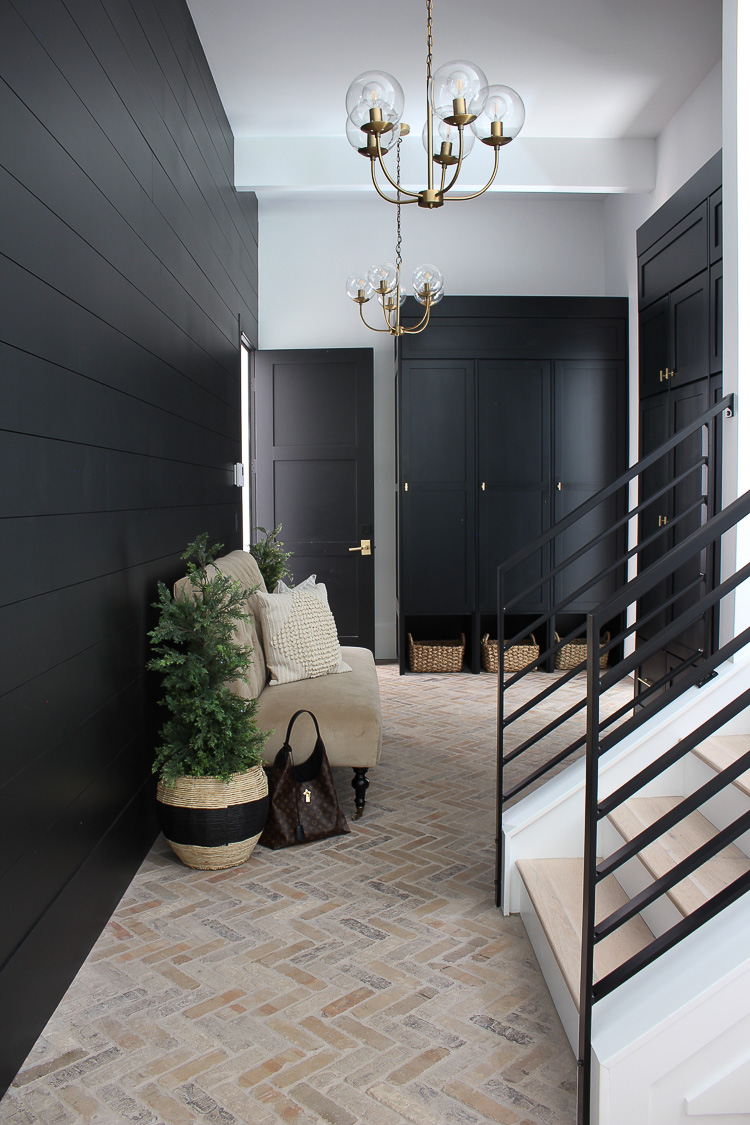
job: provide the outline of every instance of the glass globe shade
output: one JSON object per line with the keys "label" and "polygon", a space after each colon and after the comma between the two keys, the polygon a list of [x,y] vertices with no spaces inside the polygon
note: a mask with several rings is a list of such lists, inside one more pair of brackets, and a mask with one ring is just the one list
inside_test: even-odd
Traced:
{"label": "glass globe shade", "polygon": [[417,297],[427,286],[431,294],[436,294],[443,289],[443,277],[441,272],[436,266],[426,263],[417,267],[414,271],[412,281],[414,290]]}
{"label": "glass globe shade", "polygon": [[[395,299],[395,294],[393,291],[387,295],[377,294],[377,299],[380,304],[384,305],[386,301],[391,301]],[[406,298],[406,293],[401,289],[399,300],[399,306],[403,305]]]}
{"label": "glass globe shade", "polygon": [[[457,112],[463,112],[477,116],[483,111],[486,100],[489,84],[484,72],[474,64],[465,60],[453,60],[438,68],[433,77],[431,96],[433,109],[437,116],[443,119],[449,118]],[[457,110],[453,102],[462,98],[465,105],[464,110]]]}
{"label": "glass globe shade", "polygon": [[[368,144],[368,134],[347,117],[346,126],[346,137],[352,147],[366,155],[370,155],[366,152]],[[396,127],[380,134],[380,144],[381,152],[385,153],[395,145],[399,138],[400,131],[398,125]]]}
{"label": "glass globe shade", "polygon": [[347,115],[355,125],[360,126],[370,120],[370,109],[380,109],[383,120],[395,124],[399,122],[404,108],[404,95],[402,87],[394,77],[386,72],[368,71],[357,76],[350,85],[346,95],[346,107]]}
{"label": "glass globe shade", "polygon": [[374,294],[373,288],[366,276],[361,274],[357,275],[351,275],[348,279],[346,285],[346,290],[347,294],[352,300],[357,301],[359,297],[360,290],[362,290],[366,301],[370,300]]}
{"label": "glass globe shade", "polygon": [[471,125],[472,131],[481,141],[492,135],[492,123],[499,121],[502,125],[502,136],[512,139],[518,135],[525,121],[525,107],[520,95],[510,87],[498,83],[489,87],[487,100],[483,111]]}
{"label": "glass globe shade", "polygon": [[384,263],[370,268],[368,272],[368,282],[376,292],[379,288],[387,293],[392,293],[397,284],[397,273],[395,265],[388,263]]}
{"label": "glass globe shade", "polygon": [[[451,155],[457,160],[459,149],[459,128],[439,119],[434,119],[433,128],[433,156],[440,155],[442,144],[446,142],[452,145]],[[473,147],[475,140],[474,134],[467,128],[463,128],[463,158],[469,155]],[[427,151],[427,123],[425,123],[422,135],[423,148]]]}

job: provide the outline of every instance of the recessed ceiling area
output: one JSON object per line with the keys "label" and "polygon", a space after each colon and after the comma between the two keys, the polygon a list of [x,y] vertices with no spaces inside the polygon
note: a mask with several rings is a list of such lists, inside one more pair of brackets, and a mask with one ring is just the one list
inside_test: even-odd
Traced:
{"label": "recessed ceiling area", "polygon": [[[577,162],[597,159],[592,141],[632,143],[621,147],[627,161],[639,160],[639,142],[652,141],[721,59],[722,0],[521,0],[465,0],[451,4],[433,0],[434,66],[454,58],[469,58],[485,70],[490,82],[513,86],[525,101],[526,120],[522,134],[506,151],[518,148],[514,162],[536,165],[565,138],[589,143],[578,151]],[[424,160],[420,139],[424,117],[427,4],[409,0],[380,0],[376,6],[360,0],[278,0],[264,4],[238,0],[187,0],[236,141],[238,188],[310,190],[371,188],[365,162],[357,157],[344,138],[344,96],[353,77],[368,68],[384,69],[400,80],[407,101],[403,119],[411,125],[412,135],[404,145],[407,181],[411,165]],[[506,190],[543,190],[546,179],[561,177],[554,163],[536,175],[512,172]],[[608,173],[603,170],[601,187],[562,183],[563,190],[642,190],[642,186],[607,185]]]}

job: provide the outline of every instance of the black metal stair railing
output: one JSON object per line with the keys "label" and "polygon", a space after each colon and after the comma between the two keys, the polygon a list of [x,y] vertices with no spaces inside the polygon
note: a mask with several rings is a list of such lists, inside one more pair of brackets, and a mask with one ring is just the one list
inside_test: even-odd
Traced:
{"label": "black metal stair railing", "polygon": [[[570,627],[560,636],[555,629],[568,611],[613,604],[610,593],[626,586],[629,570],[642,569],[649,553],[659,552],[673,537],[676,528],[689,539],[686,529],[696,522],[706,523],[714,483],[709,474],[721,419],[734,413],[734,397],[729,394],[502,564],[498,571],[498,722],[496,904],[502,901],[504,877],[502,815],[508,804],[568,760],[585,752],[586,738],[584,719],[587,701],[582,682],[587,662],[545,678],[536,677],[532,691],[523,683],[532,671],[552,671],[557,654],[580,634],[581,625]],[[675,621],[686,623],[680,609],[687,596],[698,597],[713,584],[710,557],[705,554],[697,578],[657,602],[653,608],[636,604],[632,619],[623,627],[622,609],[613,609],[611,618],[598,617],[602,632],[611,634],[603,644],[598,634],[595,653],[614,662],[636,630],[648,625],[653,635],[627,658],[601,677],[600,694],[617,684],[660,649],[656,619],[667,608],[676,614]],[[665,705],[675,696],[675,680],[690,685],[706,674],[704,663],[711,652],[710,601],[704,608],[702,638],[669,673],[624,702],[608,700],[599,717],[600,732],[632,728],[647,717],[647,709]],[[517,673],[506,673],[506,653],[530,634],[541,636],[539,657]],[[665,459],[680,460],[680,471],[665,474],[670,479],[657,487],[644,489],[644,474],[665,464]],[[643,534],[643,520],[668,499],[675,512],[667,525],[660,521],[654,533]],[[551,705],[558,690],[580,686],[580,695],[562,711]],[[602,528],[587,539],[582,530],[594,518]],[[637,544],[628,546],[627,537],[641,523]],[[554,596],[563,584],[576,586],[561,597]],[[512,622],[526,609],[522,629]],[[553,714],[546,723],[538,720],[546,708]],[[612,520],[598,518],[609,509],[616,510]],[[574,548],[566,553],[564,539],[574,539]],[[506,702],[509,694],[515,701],[509,714]],[[699,443],[699,453],[691,455],[691,446]],[[543,603],[546,608],[528,611]]]}
{"label": "black metal stair railing", "polygon": [[[731,504],[587,616],[587,676],[586,773],[582,947],[579,1022],[579,1068],[578,1125],[589,1125],[591,1118],[591,1036],[594,1005],[744,895],[750,890],[750,872],[742,875],[602,979],[594,980],[594,952],[598,943],[750,829],[750,811],[744,813],[607,917],[595,923],[597,886],[607,877],[709,800],[725,790],[742,773],[750,768],[750,750],[743,754],[604,860],[597,859],[598,824],[610,813],[648,785],[750,705],[750,687],[609,794],[599,799],[601,758],[655,712],[647,707],[603,738],[600,720],[600,699],[615,677],[627,676],[638,656],[628,657],[602,676],[594,646],[604,622],[635,608],[641,598],[687,561],[716,544],[750,513],[750,491]],[[693,603],[655,635],[650,644],[663,646],[737,590],[750,576],[750,562]],[[700,687],[717,667],[750,645],[750,626],[728,641],[659,698],[659,709],[694,687]]]}

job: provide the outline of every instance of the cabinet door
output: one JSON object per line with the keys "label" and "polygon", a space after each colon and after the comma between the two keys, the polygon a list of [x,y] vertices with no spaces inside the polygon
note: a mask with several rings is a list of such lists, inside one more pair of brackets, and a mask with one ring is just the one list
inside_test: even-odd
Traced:
{"label": "cabinet door", "polygon": [[670,312],[669,297],[665,296],[643,311],[639,319],[639,370],[640,396],[643,397],[666,390],[667,384],[665,373],[670,367],[671,360],[670,343]]}
{"label": "cabinet door", "polygon": [[[550,364],[546,361],[481,361],[478,366],[477,411],[478,457],[478,558],[479,608],[482,613],[497,613],[497,567],[549,527],[550,433]],[[542,574],[542,556],[540,552],[508,575],[505,596],[509,599],[527,588]],[[513,612],[534,612],[546,607],[549,592],[539,587],[530,589]]]}
{"label": "cabinet door", "polygon": [[670,387],[685,385],[707,375],[709,370],[708,270],[705,271],[670,293],[671,362],[670,367],[673,373],[669,379]]}
{"label": "cabinet door", "polygon": [[401,422],[401,449],[399,485],[401,492],[401,613],[466,613],[475,610],[475,580],[474,361],[408,361],[403,363],[400,380]]}
{"label": "cabinet door", "polygon": [[[560,520],[616,478],[624,468],[628,434],[625,364],[621,362],[559,361],[554,364],[554,421],[553,472],[554,522]],[[624,531],[609,535],[586,551],[556,578],[555,601],[572,597],[567,609],[586,613],[615,592],[623,576],[617,561],[624,551]],[[555,566],[613,526],[622,508],[622,499],[614,495],[556,538],[554,548]]]}

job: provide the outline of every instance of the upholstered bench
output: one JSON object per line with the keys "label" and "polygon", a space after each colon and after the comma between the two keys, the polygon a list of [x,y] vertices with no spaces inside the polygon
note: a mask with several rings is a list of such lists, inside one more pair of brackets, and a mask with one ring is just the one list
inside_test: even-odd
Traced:
{"label": "upholstered bench", "polygon": [[[366,772],[379,763],[382,746],[382,726],[379,687],[373,655],[367,648],[341,647],[340,658],[350,670],[275,683],[268,672],[258,599],[252,596],[247,607],[253,616],[237,628],[237,640],[253,648],[253,663],[249,671],[247,683],[237,683],[236,688],[244,697],[258,699],[257,722],[260,729],[273,731],[264,747],[264,761],[269,765],[283,744],[289,720],[297,710],[306,709],[316,714],[331,766],[352,768],[356,816],[360,816],[365,806],[369,780]],[[258,588],[260,593],[268,593],[255,560],[249,553],[237,550],[217,559],[214,565],[222,572],[237,580],[246,589]],[[299,720],[295,726],[293,744],[296,764],[306,759],[314,748],[315,734],[312,721]],[[175,594],[187,588],[188,578],[182,578],[175,586]]]}

